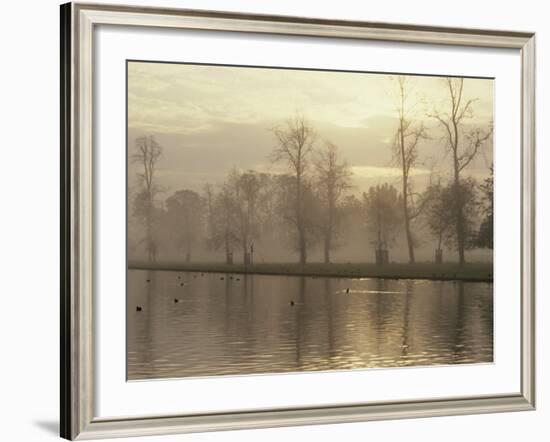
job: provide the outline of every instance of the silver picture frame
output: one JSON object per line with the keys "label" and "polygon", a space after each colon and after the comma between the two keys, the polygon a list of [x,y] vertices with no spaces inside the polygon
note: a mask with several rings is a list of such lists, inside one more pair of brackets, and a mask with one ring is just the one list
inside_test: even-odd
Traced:
{"label": "silver picture frame", "polygon": [[[61,437],[73,440],[221,430],[364,421],[435,416],[531,410],[535,408],[535,125],[535,33],[529,33],[361,22],[192,10],[79,3],[61,5],[61,321]],[[245,33],[255,33],[420,43],[474,47],[509,48],[519,51],[521,58],[521,168],[521,274],[521,350],[521,391],[508,394],[339,405],[326,404],[308,408],[266,409],[251,411],[143,417],[131,416],[118,419],[107,419],[94,417],[93,266],[93,132],[93,72],[94,28],[105,24],[116,26],[128,26],[216,30]]]}

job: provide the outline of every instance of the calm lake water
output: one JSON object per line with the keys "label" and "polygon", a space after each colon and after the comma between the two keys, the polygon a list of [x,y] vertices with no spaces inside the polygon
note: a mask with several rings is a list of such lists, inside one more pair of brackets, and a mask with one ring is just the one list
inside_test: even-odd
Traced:
{"label": "calm lake water", "polygon": [[488,283],[450,282],[418,280],[391,280],[219,274],[129,270],[128,275],[127,328],[128,338],[128,379],[138,379],[304,371],[486,362],[493,361],[493,285]]}

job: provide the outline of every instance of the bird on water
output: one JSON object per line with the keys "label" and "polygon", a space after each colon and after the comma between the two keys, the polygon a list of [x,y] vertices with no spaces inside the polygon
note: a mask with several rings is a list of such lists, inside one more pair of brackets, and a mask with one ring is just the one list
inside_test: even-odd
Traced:
{"label": "bird on water", "polygon": [[136,306],[136,311],[138,312],[142,311],[142,307],[140,306]]}
{"label": "bird on water", "polygon": [[290,306],[294,306],[295,304],[294,300],[291,300],[290,302]]}

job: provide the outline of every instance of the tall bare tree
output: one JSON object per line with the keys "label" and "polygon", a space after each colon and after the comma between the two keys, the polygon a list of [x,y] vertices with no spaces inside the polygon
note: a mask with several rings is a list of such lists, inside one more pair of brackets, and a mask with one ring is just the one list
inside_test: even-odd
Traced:
{"label": "tall bare tree", "polygon": [[184,189],[176,192],[166,200],[167,215],[172,225],[178,243],[183,249],[185,253],[185,262],[191,262],[192,252],[195,244],[201,235],[203,227],[204,211],[205,202],[197,192],[188,189]]}
{"label": "tall bare tree", "polygon": [[408,77],[402,76],[398,76],[396,80],[398,87],[398,106],[397,110],[398,118],[398,126],[395,134],[394,143],[394,157],[401,168],[402,178],[402,205],[404,226],[408,249],[409,263],[415,263],[414,240],[411,230],[411,224],[416,217],[420,214],[424,205],[419,196],[413,193],[410,175],[411,169],[418,163],[418,146],[420,141],[427,138],[427,133],[423,123],[416,123],[409,114],[409,94],[407,88]]}
{"label": "tall bare tree", "polygon": [[480,226],[476,244],[477,246],[486,248],[493,249],[493,234],[494,212],[494,196],[493,173],[493,164],[490,167],[490,175],[480,187],[483,195],[482,207],[481,207],[483,219]]}
{"label": "tall bare tree", "polygon": [[208,220],[209,230],[208,245],[216,250],[223,249],[225,253],[225,260],[227,264],[233,264],[233,252],[237,239],[235,231],[237,221],[235,215],[235,196],[233,190],[226,182],[215,196],[210,187],[211,206],[208,211],[209,222]]}
{"label": "tall bare tree", "polygon": [[440,179],[438,181],[429,185],[425,191],[425,199],[428,203],[424,215],[426,224],[436,241],[436,262],[442,262],[443,258],[443,252],[442,248],[443,244],[452,234],[451,230],[454,223],[454,218],[453,214],[455,209],[453,200],[454,194],[452,187],[447,187],[441,184]]}
{"label": "tall bare tree", "polygon": [[145,243],[149,262],[156,262],[157,252],[157,245],[154,233],[155,198],[161,189],[157,182],[156,177],[157,164],[162,152],[162,146],[155,140],[154,136],[143,136],[135,139],[135,152],[132,156],[132,161],[138,164],[142,169],[137,173],[141,189],[136,198],[136,205],[137,211],[141,213],[145,230]]}
{"label": "tall bare tree", "polygon": [[[296,181],[294,176],[286,174],[278,176],[278,187],[275,205],[277,216],[279,220],[280,238],[284,238],[288,241],[290,246],[299,254],[302,249],[303,243],[301,243],[296,221],[295,199],[296,193]],[[312,179],[310,177],[302,182],[302,193],[301,197],[303,212],[302,223],[304,235],[305,246],[306,252],[319,243],[321,231],[319,223],[321,216],[321,205]]]}
{"label": "tall bare tree", "polygon": [[446,110],[436,109],[430,116],[437,120],[445,132],[446,148],[451,152],[454,193],[456,238],[460,265],[465,264],[466,230],[466,223],[464,209],[466,204],[460,175],[476,156],[479,150],[492,135],[492,127],[490,123],[486,128],[478,127],[468,127],[467,122],[474,117],[473,107],[474,99],[464,100],[464,78],[443,78],[443,83],[448,95]]}
{"label": "tall bare tree", "polygon": [[322,206],[322,218],[320,223],[323,236],[324,246],[324,263],[330,263],[330,252],[336,246],[335,239],[340,218],[340,204],[346,190],[351,187],[351,170],[345,161],[341,161],[338,156],[338,147],[334,144],[330,142],[326,142],[324,148],[317,153],[314,163],[316,183]]}
{"label": "tall bare tree", "polygon": [[206,214],[207,230],[206,237],[209,238],[211,237],[213,232],[214,200],[215,196],[213,187],[210,183],[206,183],[203,188],[204,192],[204,197],[206,205]]}
{"label": "tall bare tree", "polygon": [[277,241],[276,236],[277,232],[276,231],[278,224],[280,221],[280,214],[278,211],[277,203],[280,190],[280,184],[279,186],[280,177],[277,175],[272,175],[268,173],[261,173],[260,175],[262,188],[258,204],[259,208],[258,212],[260,232],[260,236],[263,243],[268,244]]}
{"label": "tall bare tree", "polygon": [[400,226],[402,219],[402,197],[394,186],[387,183],[370,187],[367,193],[363,193],[363,203],[367,229],[370,237],[371,243],[375,245],[377,251],[387,250],[395,238],[395,232]]}
{"label": "tall bare tree", "polygon": [[294,223],[297,231],[299,255],[299,263],[304,264],[307,260],[307,236],[304,208],[304,189],[306,176],[314,146],[316,135],[310,123],[303,116],[297,115],[292,118],[287,120],[284,127],[272,129],[277,141],[277,145],[272,153],[272,159],[277,162],[285,162],[295,180],[294,211]]}
{"label": "tall bare tree", "polygon": [[253,171],[240,172],[233,170],[229,177],[229,184],[233,190],[235,201],[234,205],[237,224],[235,231],[242,248],[244,264],[252,264],[254,241],[259,234],[259,213],[258,215],[260,194],[262,190],[263,182],[260,174]]}

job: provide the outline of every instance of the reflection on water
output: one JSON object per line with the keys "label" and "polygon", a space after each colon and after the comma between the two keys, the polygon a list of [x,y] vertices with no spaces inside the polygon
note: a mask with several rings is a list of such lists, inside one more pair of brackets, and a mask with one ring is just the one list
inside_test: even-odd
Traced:
{"label": "reflection on water", "polygon": [[340,369],[485,362],[493,361],[493,285],[488,283],[447,282],[418,280],[397,280],[235,275],[130,270],[128,275],[127,329],[128,333],[128,379],[135,379]]}

